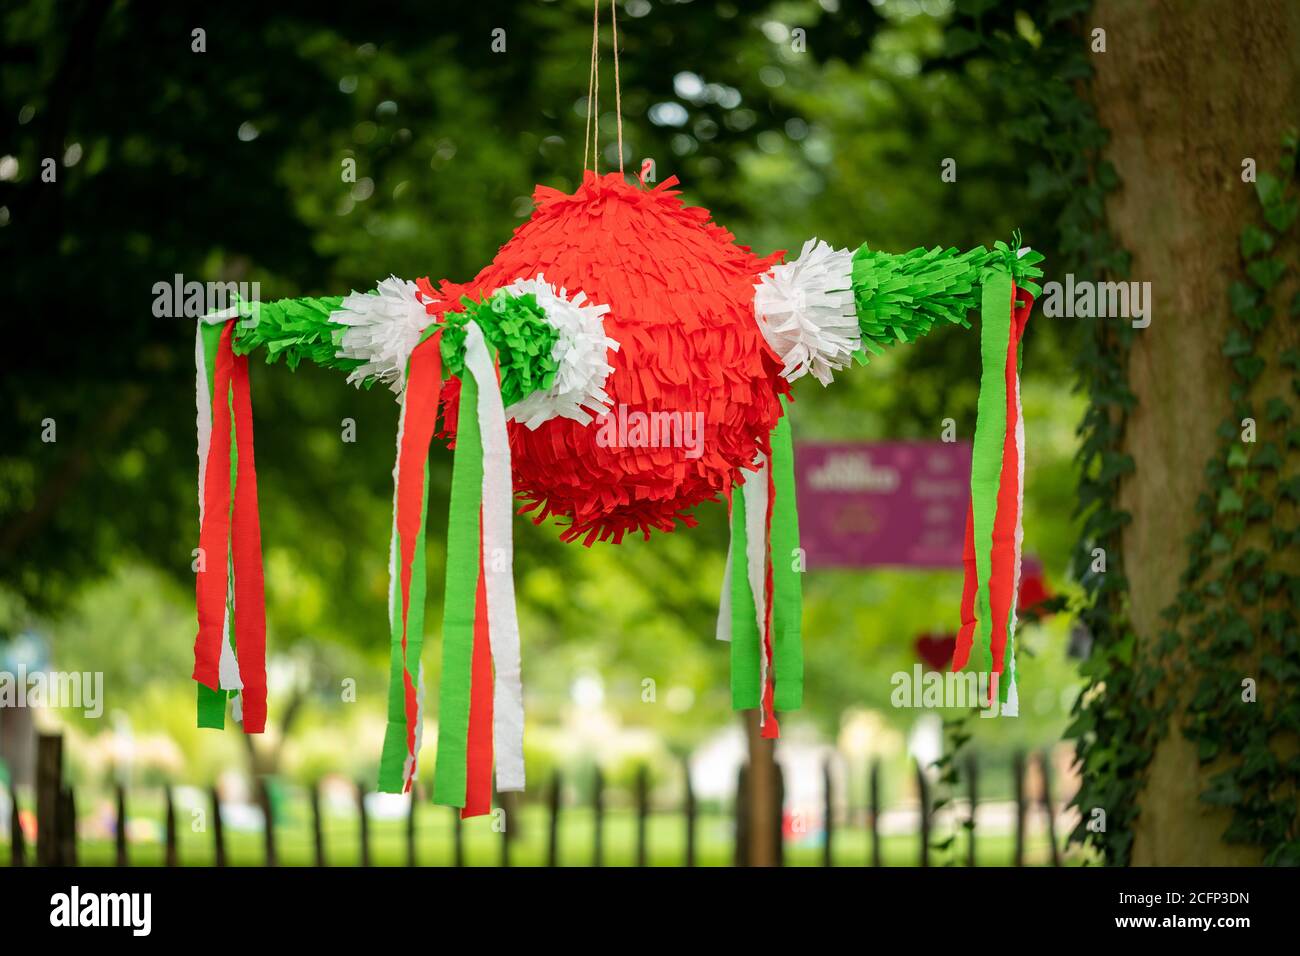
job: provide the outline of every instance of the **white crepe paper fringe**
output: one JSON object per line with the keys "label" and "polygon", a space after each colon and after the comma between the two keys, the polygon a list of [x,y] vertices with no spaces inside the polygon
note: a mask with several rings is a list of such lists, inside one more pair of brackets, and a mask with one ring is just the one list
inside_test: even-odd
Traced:
{"label": "white crepe paper fringe", "polygon": [[552,388],[532,393],[506,410],[507,418],[533,429],[554,418],[568,418],[587,426],[596,417],[608,413],[612,403],[603,386],[614,369],[607,361],[608,350],[619,350],[619,343],[605,335],[602,317],[610,311],[608,305],[585,304],[585,293],[578,291],[570,298],[565,288],[556,289],[540,273],[536,278],[517,280],[503,288],[513,295],[533,294],[546,315],[547,320],[559,333],[551,354],[559,364]]}
{"label": "white crepe paper fringe", "polygon": [[523,712],[519,634],[514,590],[512,529],[513,493],[511,461],[505,411],[494,364],[480,327],[471,320],[465,327],[465,366],[478,385],[477,411],[482,445],[482,539],[489,640],[494,670],[493,707],[493,733],[498,792],[516,792],[525,790],[523,743]]}
{"label": "white crepe paper fringe", "polygon": [[773,266],[756,284],[754,300],[755,318],[765,339],[784,363],[782,375],[791,382],[809,372],[824,385],[829,385],[834,370],[849,367],[853,353],[861,347],[861,336],[851,284],[852,252],[846,249],[837,250],[813,237],[805,243],[798,258],[792,262]]}
{"label": "white crepe paper fringe", "polygon": [[770,465],[766,456],[760,453],[757,462],[759,469],[747,477],[741,489],[744,496],[747,574],[756,612],[760,667],[760,728],[764,725],[766,708],[761,703],[767,689],[766,606],[766,575],[768,551],[767,530],[768,475]]}
{"label": "white crepe paper fringe", "polygon": [[377,378],[399,395],[404,387],[408,360],[423,331],[432,321],[426,310],[423,296],[415,283],[392,276],[378,283],[377,294],[350,293],[330,316],[330,322],[348,327],[344,332],[336,355],[341,358],[360,360],[365,363],[349,373],[347,382],[358,385],[367,379]]}

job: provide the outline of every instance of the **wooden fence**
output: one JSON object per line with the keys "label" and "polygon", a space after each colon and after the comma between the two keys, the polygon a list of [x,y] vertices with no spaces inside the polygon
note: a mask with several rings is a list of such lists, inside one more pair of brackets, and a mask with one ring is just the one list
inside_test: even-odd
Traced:
{"label": "wooden fence", "polygon": [[[38,837],[34,862],[41,866],[77,866],[77,802],[72,789],[62,778],[62,737],[42,734],[38,740],[35,808]],[[865,818],[868,836],[867,851],[855,865],[883,866],[881,822],[881,773],[879,763],[873,763],[868,771]],[[418,865],[417,821],[427,813],[450,812],[455,820],[452,832],[454,866],[467,864],[463,835],[457,811],[447,811],[413,798],[404,822],[405,864]],[[651,806],[648,768],[638,768],[632,789],[635,818],[635,866],[648,866],[650,855],[648,822],[653,814],[667,811]],[[919,866],[931,866],[935,854],[933,785],[921,765],[914,766],[919,804]],[[560,826],[566,810],[562,774],[557,770],[546,788],[546,866],[560,865]],[[1024,788],[1026,765],[1024,754],[1017,754],[1012,767],[1014,794],[1013,865],[1025,866],[1027,821],[1031,810]],[[963,765],[967,816],[957,824],[966,833],[964,865],[978,866],[976,812],[979,805],[979,768],[973,757]],[[595,770],[589,802],[594,825],[589,859],[583,862],[597,867],[606,864],[605,832],[606,784],[600,769]],[[831,759],[823,764],[822,844],[819,864],[835,866],[836,802]],[[680,807],[670,811],[681,816],[685,828],[680,866],[696,866],[698,808],[689,773],[685,773]],[[1040,805],[1045,814],[1051,865],[1061,866],[1048,755],[1036,755],[1041,782]],[[262,863],[271,867],[279,865],[273,796],[264,779],[257,786],[257,800],[266,823],[262,828]],[[733,805],[735,866],[747,859],[745,842],[748,827],[746,768],[741,767]],[[181,866],[173,788],[163,787],[163,861],[165,866]],[[128,792],[120,784],[115,789],[114,860],[119,867],[132,864],[127,832]],[[215,787],[208,790],[213,866],[227,866],[229,859],[221,802]],[[327,866],[325,831],[319,783],[308,790],[314,865]],[[32,863],[20,821],[17,794],[10,792],[10,865],[17,867]],[[360,866],[372,866],[371,831],[363,784],[355,787]],[[513,826],[501,828],[497,864],[510,867]],[[778,815],[776,844],[782,854],[785,846],[784,819]],[[498,804],[514,810],[516,794],[498,795]],[[778,806],[783,805],[784,787],[779,765],[777,769]]]}

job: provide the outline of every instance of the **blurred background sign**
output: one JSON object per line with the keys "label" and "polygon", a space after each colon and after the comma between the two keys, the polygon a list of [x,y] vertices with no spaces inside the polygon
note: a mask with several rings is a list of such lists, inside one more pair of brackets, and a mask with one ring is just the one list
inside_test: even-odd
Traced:
{"label": "blurred background sign", "polygon": [[926,568],[960,568],[965,521],[969,503],[970,443],[918,442],[799,444],[796,448],[796,475],[801,541],[810,568],[828,567],[861,568],[885,565]]}

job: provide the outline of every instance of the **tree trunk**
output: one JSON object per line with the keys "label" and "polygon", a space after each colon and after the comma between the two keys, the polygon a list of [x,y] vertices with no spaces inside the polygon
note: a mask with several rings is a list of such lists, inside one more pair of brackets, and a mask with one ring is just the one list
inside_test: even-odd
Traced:
{"label": "tree trunk", "polygon": [[[1114,235],[1133,256],[1129,280],[1151,282],[1151,325],[1138,333],[1130,355],[1129,381],[1138,403],[1127,423],[1124,449],[1135,460],[1135,471],[1122,485],[1119,505],[1132,516],[1121,546],[1130,583],[1130,620],[1140,644],[1150,648],[1161,631],[1160,612],[1174,600],[1189,555],[1184,540],[1197,524],[1196,500],[1206,488],[1204,467],[1219,445],[1214,431],[1231,411],[1229,365],[1221,351],[1231,319],[1227,287],[1243,273],[1238,246],[1242,225],[1260,220],[1253,185],[1242,181],[1242,160],[1253,157],[1260,171],[1275,170],[1283,131],[1300,116],[1300,5],[1284,0],[1194,2],[1098,0],[1089,26],[1106,30],[1106,53],[1094,53],[1096,107],[1111,136],[1106,152],[1122,183],[1108,200],[1107,213]],[[1226,865],[1258,863],[1263,850],[1221,842],[1230,815],[1197,799],[1222,763],[1199,764],[1195,746],[1180,733],[1181,703],[1150,764],[1134,830],[1133,863],[1141,865]],[[1267,338],[1259,350],[1271,363],[1258,387],[1266,394],[1288,394]],[[1289,335],[1281,317],[1267,335]]]}

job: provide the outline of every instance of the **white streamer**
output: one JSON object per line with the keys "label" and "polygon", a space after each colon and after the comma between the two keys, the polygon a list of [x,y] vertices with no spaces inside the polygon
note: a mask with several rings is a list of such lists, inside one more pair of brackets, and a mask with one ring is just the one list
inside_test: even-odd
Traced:
{"label": "white streamer", "polygon": [[766,599],[767,525],[768,479],[769,463],[767,457],[760,452],[757,462],[759,470],[747,476],[742,488],[744,497],[745,515],[747,573],[754,602],[759,640],[760,678],[760,727],[764,726],[765,708],[762,702],[767,688],[767,651],[765,641],[767,608]]}
{"label": "white streamer", "polygon": [[716,639],[720,641],[731,642],[731,599],[732,577],[733,543],[729,534],[728,548],[719,604],[719,612],[716,628]]}
{"label": "white streamer", "polygon": [[514,590],[512,533],[513,499],[511,461],[505,414],[498,378],[481,329],[471,320],[465,326],[465,366],[478,385],[478,415],[483,456],[482,507],[483,556],[490,642],[494,668],[493,727],[498,792],[517,792],[525,789],[525,774],[523,754],[523,713],[519,634]]}

